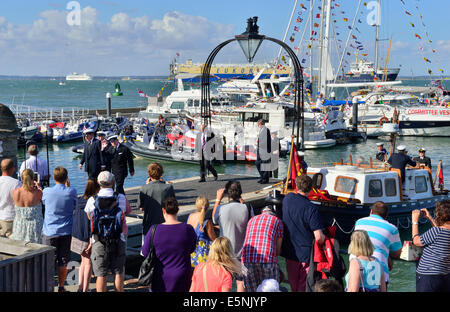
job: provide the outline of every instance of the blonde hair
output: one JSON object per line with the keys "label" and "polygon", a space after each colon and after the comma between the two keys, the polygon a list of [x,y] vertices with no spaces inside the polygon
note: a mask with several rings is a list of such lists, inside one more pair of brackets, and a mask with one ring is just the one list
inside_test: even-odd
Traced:
{"label": "blonde hair", "polygon": [[196,200],[196,204],[197,212],[200,212],[198,222],[200,225],[201,230],[203,227],[203,223],[205,218],[206,212],[207,212],[209,207],[209,203],[208,199],[204,196],[198,196]]}
{"label": "blonde hair", "polygon": [[246,269],[235,257],[231,243],[229,239],[225,237],[217,237],[214,241],[210,248],[207,261],[208,263],[219,266],[223,268],[231,274],[242,275],[246,275]]}
{"label": "blonde hair", "polygon": [[356,230],[352,233],[351,237],[351,241],[348,248],[348,253],[357,256],[364,256],[371,257],[374,251],[374,247],[366,231],[364,230]]}
{"label": "blonde hair", "polygon": [[23,188],[27,191],[32,192],[34,188],[34,179],[33,181],[34,174],[33,170],[29,169],[25,169],[22,173],[21,176],[22,184]]}

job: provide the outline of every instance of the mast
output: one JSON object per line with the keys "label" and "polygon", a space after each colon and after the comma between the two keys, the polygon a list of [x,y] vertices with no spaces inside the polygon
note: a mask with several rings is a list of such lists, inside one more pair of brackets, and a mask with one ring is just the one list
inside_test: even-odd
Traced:
{"label": "mast", "polygon": [[[322,36],[321,41],[322,39],[321,52],[321,63],[319,67],[320,73],[320,81],[319,79],[320,87],[320,91],[326,98],[326,87],[327,79],[332,78],[327,76],[330,70],[332,71],[330,60],[329,49],[330,28],[331,6],[331,0],[323,0],[323,5],[326,5],[326,11],[325,15],[322,15],[322,28],[325,23],[325,33],[321,29]],[[322,12],[325,12],[325,7],[322,7]]]}
{"label": "mast", "polygon": [[[314,87],[314,83],[313,64],[313,52],[312,54],[313,48],[313,35],[312,35],[314,30],[313,29],[313,10],[315,2],[315,0],[313,0],[311,4],[310,5],[310,44],[311,48],[309,52],[310,52],[310,81]],[[313,90],[311,90],[311,98],[313,94]]]}
{"label": "mast", "polygon": [[318,76],[318,85],[317,90],[318,92],[322,92],[321,86],[322,76],[322,72],[323,52],[323,27],[324,21],[325,1],[327,0],[322,0],[321,11],[321,16],[320,35],[319,43],[320,45],[319,59]]}
{"label": "mast", "polygon": [[380,8],[381,10],[381,3],[380,5],[381,0],[378,0],[377,9],[376,21],[375,25],[376,29],[375,51],[374,68],[375,66],[375,75],[376,75],[378,68],[378,59],[379,41],[379,31],[381,15]]}
{"label": "mast", "polygon": [[[290,28],[292,22],[293,16],[295,12],[297,5],[298,0],[295,0],[295,1],[291,14],[288,25],[287,27],[282,41],[285,42],[287,37],[288,32]],[[280,59],[282,51],[282,47],[280,47],[277,58],[278,65],[280,63]]]}

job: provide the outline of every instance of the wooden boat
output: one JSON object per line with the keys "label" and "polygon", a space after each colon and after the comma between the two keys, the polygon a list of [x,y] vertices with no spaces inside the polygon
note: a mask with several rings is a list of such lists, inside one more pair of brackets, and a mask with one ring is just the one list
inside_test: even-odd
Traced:
{"label": "wooden boat", "polygon": [[[369,164],[354,164],[350,157],[350,163],[338,162],[326,167],[308,167],[307,174],[313,179],[313,189],[308,196],[310,200],[318,206],[325,225],[336,225],[338,229],[337,236],[340,240],[347,241],[354,228],[355,223],[358,219],[369,216],[371,207],[376,201],[383,201],[388,207],[388,221],[401,229],[407,229],[411,227],[411,212],[415,209],[427,208],[433,214],[437,202],[446,199],[450,199],[449,192],[441,185],[438,190],[434,186],[437,178],[433,179],[430,169],[426,167],[405,167],[405,182],[402,183],[400,170],[391,168],[383,163],[374,164],[371,159]],[[287,179],[281,191],[276,192],[267,199],[267,203],[276,205],[278,212],[281,212],[282,200],[287,193],[295,191],[290,188],[290,180]],[[421,220],[424,224],[427,220]]]}

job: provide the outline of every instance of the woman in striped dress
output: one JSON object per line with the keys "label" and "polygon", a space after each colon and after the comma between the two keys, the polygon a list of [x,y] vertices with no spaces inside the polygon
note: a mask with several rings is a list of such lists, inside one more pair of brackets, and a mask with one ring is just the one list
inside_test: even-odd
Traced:
{"label": "woman in striped dress", "polygon": [[[450,200],[444,200],[436,203],[435,220],[426,209],[416,210],[412,210],[412,237],[414,245],[424,247],[423,253],[419,262],[416,273],[416,292],[450,292]],[[433,227],[419,236],[418,223],[422,211],[422,215],[430,221]]]}

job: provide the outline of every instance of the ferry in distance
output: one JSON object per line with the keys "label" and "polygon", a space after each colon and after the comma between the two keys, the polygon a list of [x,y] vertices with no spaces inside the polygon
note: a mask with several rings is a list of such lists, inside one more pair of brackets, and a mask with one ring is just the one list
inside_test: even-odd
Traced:
{"label": "ferry in distance", "polygon": [[86,74],[87,73],[82,74],[78,74],[74,72],[75,73],[66,76],[66,81],[88,81],[92,80],[92,77]]}
{"label": "ferry in distance", "polygon": [[345,73],[343,81],[348,82],[363,82],[382,81],[385,75],[385,81],[395,81],[399,73],[400,68],[388,68],[385,70],[381,68],[375,70],[373,62],[367,61],[360,59],[357,54],[356,61],[350,65],[350,72]]}
{"label": "ferry in distance", "polygon": [[[260,77],[262,79],[268,79],[273,73],[279,77],[288,77],[291,70],[290,66],[286,65],[279,65],[275,68],[269,64],[212,64],[210,72],[211,76],[211,80],[246,79],[253,79],[258,72],[264,68],[266,68]],[[202,70],[205,63],[194,63],[190,58],[183,64],[181,64],[174,62],[170,64],[170,76],[173,78],[180,78],[184,81],[198,82],[201,81]]]}

